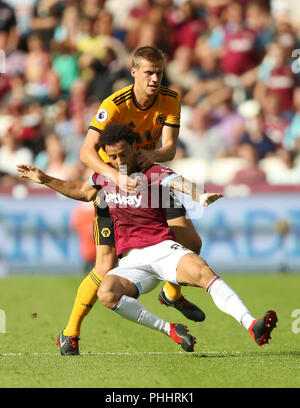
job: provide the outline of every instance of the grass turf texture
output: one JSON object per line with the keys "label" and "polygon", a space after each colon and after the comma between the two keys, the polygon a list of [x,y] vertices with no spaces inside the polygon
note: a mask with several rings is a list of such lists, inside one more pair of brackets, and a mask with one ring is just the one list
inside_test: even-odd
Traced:
{"label": "grass turf texture", "polygon": [[271,344],[261,347],[257,346],[247,331],[232,318],[217,309],[210,296],[201,289],[183,287],[184,295],[204,309],[208,318],[202,323],[195,323],[186,319],[174,309],[160,305],[157,298],[160,288],[140,298],[141,302],[151,311],[166,320],[186,324],[197,340],[194,353],[186,353],[174,342],[163,334],[125,320],[108,310],[98,302],[83,323],[81,333],[80,356],[62,357],[55,343],[58,334],[66,324],[81,277],[11,277],[0,280],[0,308],[6,312],[6,334],[0,334],[0,388],[133,388],[298,388],[300,384],[300,335],[292,332],[292,311],[300,308],[299,288],[300,284],[300,275],[224,275],[224,280],[234,288],[255,316],[260,317],[270,308],[277,310],[279,319],[278,326],[273,332]]}

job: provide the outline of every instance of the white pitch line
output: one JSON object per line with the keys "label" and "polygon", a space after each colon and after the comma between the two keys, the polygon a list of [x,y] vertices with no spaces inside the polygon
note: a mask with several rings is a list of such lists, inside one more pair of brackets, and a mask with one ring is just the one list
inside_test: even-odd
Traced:
{"label": "white pitch line", "polygon": [[[150,355],[187,355],[187,352],[83,352],[79,355],[86,356],[84,355],[95,356],[103,356],[108,355],[106,356],[113,355],[119,356]],[[60,353],[52,353],[48,352],[40,353],[22,353],[4,353],[0,354],[0,357],[8,357],[13,356],[11,357],[26,356],[60,356]],[[234,353],[238,354],[241,352],[230,352],[232,353],[224,352],[219,352],[210,351],[206,352],[194,352],[189,355],[205,355],[209,354],[213,355],[218,354],[230,354]]]}

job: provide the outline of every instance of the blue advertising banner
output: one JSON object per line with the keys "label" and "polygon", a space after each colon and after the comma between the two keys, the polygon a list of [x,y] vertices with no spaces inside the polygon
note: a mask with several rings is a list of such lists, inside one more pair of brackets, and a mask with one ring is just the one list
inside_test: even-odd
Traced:
{"label": "blue advertising banner", "polygon": [[[226,197],[204,209],[189,209],[190,215],[203,241],[201,256],[207,261],[216,272],[232,272],[236,273],[269,271],[274,272],[281,270],[300,271],[300,193],[285,193],[276,193],[266,194],[262,193],[250,195],[246,197]],[[60,195],[46,194],[35,194],[19,200],[9,195],[0,195],[0,274],[9,273],[78,273],[82,267],[77,235],[70,227],[70,214],[80,204],[73,200],[64,198]]]}
{"label": "blue advertising banner", "polygon": [[218,270],[235,272],[252,271],[266,271],[275,272],[281,270],[300,271],[300,194],[288,194],[256,194],[245,197],[235,197],[221,199],[213,205],[204,210],[203,217],[193,221],[203,241],[201,256],[214,268]]}

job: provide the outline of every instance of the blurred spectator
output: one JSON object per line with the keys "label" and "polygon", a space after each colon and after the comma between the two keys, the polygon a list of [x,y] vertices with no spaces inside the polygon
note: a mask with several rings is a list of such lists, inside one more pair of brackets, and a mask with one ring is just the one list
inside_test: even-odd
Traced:
{"label": "blurred spectator", "polygon": [[65,7],[60,24],[55,28],[54,35],[54,40],[57,42],[67,42],[75,48],[78,40],[81,34],[80,27],[80,12],[79,8],[74,5],[70,5]]}
{"label": "blurred spectator", "polygon": [[90,203],[81,203],[71,212],[70,219],[70,227],[77,233],[79,242],[79,250],[81,258],[84,263],[82,272],[88,273],[94,265],[96,256],[96,249],[93,236],[94,206]]}
{"label": "blurred spectator", "polygon": [[265,6],[256,1],[252,2],[252,1],[247,4],[245,14],[245,22],[248,29],[252,30],[255,34],[255,46],[258,51],[259,59],[263,56],[266,47],[269,43],[273,41],[275,34],[275,28],[272,22],[270,13],[269,8]]}
{"label": "blurred spectator", "polygon": [[286,149],[291,150],[295,149],[296,150],[300,151],[300,88],[298,87],[294,89],[293,98],[294,107],[295,111],[290,124],[286,130],[284,136],[283,141],[283,145]]}
{"label": "blurred spectator", "polygon": [[289,124],[289,120],[285,119],[281,114],[281,101],[277,95],[271,93],[266,95],[263,101],[263,106],[262,106],[264,121],[264,130],[267,136],[270,138],[277,148],[281,147],[286,129]]}
{"label": "blurred spectator", "polygon": [[55,90],[54,94],[59,92],[59,86],[58,75],[53,70],[51,64],[51,57],[49,52],[45,48],[42,38],[38,34],[33,34],[28,37],[28,52],[25,64],[24,78],[26,82],[25,87],[26,95],[30,98],[35,101],[45,102],[52,99],[53,85],[56,80]]}
{"label": "blurred spectator", "polygon": [[29,148],[32,152],[34,156],[42,150],[44,143],[43,135],[44,129],[44,116],[43,111],[40,105],[36,103],[32,103],[23,107],[22,115],[20,116],[22,129],[21,130],[21,138],[23,145]]}
{"label": "blurred spectator", "polygon": [[258,154],[258,158],[261,159],[267,156],[267,155],[275,153],[276,149],[274,144],[264,132],[263,120],[263,116],[260,112],[258,115],[253,118],[249,119],[246,124],[246,131],[240,140],[240,144],[251,144],[256,150]]}
{"label": "blurred spectator", "polygon": [[99,13],[104,9],[104,7],[106,0],[80,0],[80,4],[81,12],[84,16],[93,22],[94,21],[98,18]]}
{"label": "blurred spectator", "polygon": [[[273,159],[274,159],[273,164],[271,161],[271,166],[269,166],[269,170],[267,174],[267,179],[269,184],[276,185],[300,185],[300,167],[296,160],[297,157],[295,152],[291,150],[281,148],[277,150],[276,155]],[[265,167],[268,168],[268,166]]]}
{"label": "blurred spectator", "polygon": [[[35,160],[35,164],[47,173],[53,177],[59,178],[64,180],[77,178],[75,177],[74,168],[75,168],[74,164],[70,164],[65,161],[66,155],[62,144],[60,139],[58,135],[54,133],[51,133],[46,136],[45,141],[45,150],[38,154]],[[19,161],[19,163],[23,163],[23,161]]]}
{"label": "blurred spectator", "polygon": [[[126,0],[0,0],[0,48],[2,52],[0,83],[0,137],[1,149],[11,152],[30,151],[30,161],[36,160],[41,166],[49,166],[52,173],[63,178],[81,178],[90,171],[79,162],[79,151],[89,124],[103,98],[133,82],[130,73],[131,53],[136,46],[154,45],[166,53],[166,68],[163,84],[179,92],[182,105],[181,125],[177,152],[172,164],[176,168],[176,161],[189,163],[192,169],[209,167],[211,180],[226,185],[238,169],[244,170],[235,176],[240,180],[264,180],[258,168],[264,170],[269,183],[295,183],[300,157],[300,102],[298,66],[292,51],[298,50],[300,13],[297,0]],[[15,183],[15,176],[2,171],[1,185]],[[243,162],[250,166],[244,169]]]}
{"label": "blurred spectator", "polygon": [[254,92],[255,97],[263,106],[263,101],[267,93],[276,94],[281,101],[281,114],[285,115],[286,118],[290,118],[293,110],[293,90],[295,78],[290,65],[287,60],[287,56],[285,50],[279,43],[273,42],[267,47],[267,53],[258,70],[258,81],[255,87]]}
{"label": "blurred spectator", "polygon": [[195,70],[193,64],[193,54],[192,50],[188,47],[184,46],[179,46],[176,50],[174,54],[174,58],[168,63],[166,70],[166,75],[169,81],[172,85],[179,86],[185,92],[191,89],[194,85],[197,80],[197,74]]}
{"label": "blurred spectator", "polygon": [[61,0],[36,0],[31,21],[31,31],[39,36],[44,44],[46,49],[49,49],[52,38],[53,38],[55,29],[57,26],[63,10],[63,4]]}
{"label": "blurred spectator", "polygon": [[232,181],[233,184],[257,184],[266,182],[266,175],[264,171],[259,167],[259,160],[256,148],[250,144],[242,144],[238,147],[237,156],[245,160],[245,168],[241,169],[242,170],[237,171]]}
{"label": "blurred spectator", "polygon": [[16,17],[17,27],[21,37],[25,39],[28,34],[30,33],[31,27],[31,22],[33,17],[35,2],[36,4],[36,0],[9,0],[9,3],[14,9]]}
{"label": "blurred spectator", "polygon": [[113,49],[107,48],[106,51],[106,57],[100,61],[94,60],[90,67],[92,69],[93,73],[90,85],[90,96],[91,100],[97,100],[99,104],[102,99],[104,99],[113,92],[115,82],[119,80],[128,78],[130,84],[132,82],[132,78],[128,69],[127,70],[119,60],[118,62],[118,57]]}
{"label": "blurred spectator", "polygon": [[106,0],[105,4],[105,8],[113,15],[113,20],[114,28],[116,32],[126,34],[127,29],[129,20],[129,16],[130,12],[137,4],[137,0],[128,0],[124,1],[116,0]]}
{"label": "blurred spectator", "polygon": [[215,126],[218,129],[224,140],[226,145],[227,154],[231,155],[235,153],[236,148],[245,132],[245,118],[238,112],[236,110],[233,103],[232,98],[213,111],[213,118],[217,122]]}
{"label": "blurred spectator", "polygon": [[8,2],[6,1],[0,0],[0,29],[1,31],[10,32],[11,29],[15,28],[16,24],[16,18],[14,8],[10,6]]}
{"label": "blurred spectator", "polygon": [[26,147],[22,146],[21,139],[21,126],[15,126],[9,130],[1,140],[0,149],[0,168],[1,180],[4,175],[8,175],[14,177],[17,181],[18,177],[17,169],[16,165],[21,163],[28,164],[32,164],[33,160],[33,155],[30,149]]}
{"label": "blurred spectator", "polygon": [[[87,127],[89,122],[88,113],[85,112],[85,108],[82,106],[82,102],[79,97],[79,103],[76,108],[73,104],[70,106],[71,102],[60,100],[56,105],[52,126],[54,131],[60,139],[62,145],[65,151],[67,161],[72,163],[79,162],[79,152],[84,139]],[[82,83],[77,83],[77,87],[81,87]],[[76,91],[73,96],[76,96]]]}
{"label": "blurred spectator", "polygon": [[172,34],[172,49],[174,50],[180,46],[184,46],[188,47],[192,49],[194,48],[198,37],[205,31],[207,26],[204,18],[200,17],[197,12],[198,8],[193,1],[186,0],[181,2],[178,8],[174,8],[168,13],[167,20],[168,25],[173,29]]}
{"label": "blurred spectator", "polygon": [[26,57],[26,53],[22,50],[18,49],[19,43],[19,35],[10,36],[7,31],[2,30],[0,33],[0,48],[5,54],[5,72],[8,76],[17,75],[23,74],[24,70]]}
{"label": "blurred spectator", "polygon": [[45,73],[51,66],[51,61],[49,52],[45,49],[43,40],[38,34],[33,34],[28,37],[27,44],[28,51],[25,68],[25,80],[30,83],[34,83],[38,82],[42,80]]}
{"label": "blurred spectator", "polygon": [[75,81],[80,77],[80,72],[78,64],[78,54],[76,50],[69,41],[59,42],[55,42],[54,40],[51,44],[52,58],[52,67],[54,72],[56,72],[59,78],[61,90],[67,94],[70,92],[70,89]]}
{"label": "blurred spectator", "polygon": [[89,56],[91,59],[90,64],[94,59],[100,61],[106,57],[108,49],[113,49],[115,52],[118,59],[124,62],[124,57],[126,57],[127,53],[124,46],[121,41],[113,37],[113,26],[112,15],[107,10],[103,10],[97,17],[93,24],[92,29],[90,33],[79,38],[77,42],[77,50],[84,55]]}
{"label": "blurred spectator", "polygon": [[74,82],[73,82],[70,90],[69,101],[68,105],[69,113],[72,116],[78,113],[80,113],[84,112],[88,102],[88,97],[89,87],[88,82],[80,78],[79,78]]}
{"label": "blurred spectator", "polygon": [[295,47],[297,40],[297,32],[290,22],[285,21],[287,22],[281,22],[277,24],[275,34],[275,41],[282,47],[285,52],[285,55],[290,56],[292,52]]}
{"label": "blurred spectator", "polygon": [[66,155],[66,160],[69,162],[76,163],[78,160],[81,147],[86,133],[87,125],[85,119],[84,112],[78,112],[69,119],[56,125],[54,128],[59,136]]}
{"label": "blurred spectator", "polygon": [[234,2],[227,7],[225,11],[225,17],[226,23],[223,34],[223,39],[220,52],[221,60],[221,69],[225,74],[240,75],[254,67],[258,62],[258,58],[257,51],[255,47],[255,33],[244,25],[244,14],[242,6],[238,2]]}
{"label": "blurred spectator", "polygon": [[182,129],[179,136],[180,140],[184,145],[188,157],[193,158],[197,158],[200,160],[204,160],[209,162],[226,151],[226,145],[222,135],[217,127],[212,126],[212,121],[210,115],[205,111],[199,107],[196,107],[193,112],[189,126]]}
{"label": "blurred spectator", "polygon": [[125,37],[125,43],[128,49],[132,50],[139,46],[151,45],[159,48],[168,55],[171,53],[171,29],[167,23],[165,7],[162,6],[153,1],[148,1],[142,0],[140,5],[136,8],[133,8],[130,12],[128,20],[126,25],[127,29],[127,33]]}
{"label": "blurred spectator", "polygon": [[[194,52],[194,57],[193,76],[196,75],[196,79],[193,84],[190,85],[183,97],[183,102],[188,105],[194,106],[206,97],[215,91],[219,90],[225,86],[224,83],[223,75],[220,69],[218,57],[206,41],[203,41],[200,37],[196,44]],[[172,64],[171,60],[170,64]]]}

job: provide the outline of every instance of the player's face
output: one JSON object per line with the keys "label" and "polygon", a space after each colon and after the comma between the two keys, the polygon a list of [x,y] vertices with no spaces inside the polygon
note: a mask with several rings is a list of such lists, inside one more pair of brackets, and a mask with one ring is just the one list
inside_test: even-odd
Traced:
{"label": "player's face", "polygon": [[138,67],[133,67],[131,71],[132,75],[135,80],[135,87],[142,93],[146,96],[154,96],[158,93],[161,82],[162,81],[164,65],[163,62],[152,62],[142,58]]}
{"label": "player's face", "polygon": [[134,165],[134,161],[135,147],[131,145],[124,140],[121,140],[113,145],[104,147],[108,156],[113,167],[117,169],[122,173],[130,174],[132,172]]}

